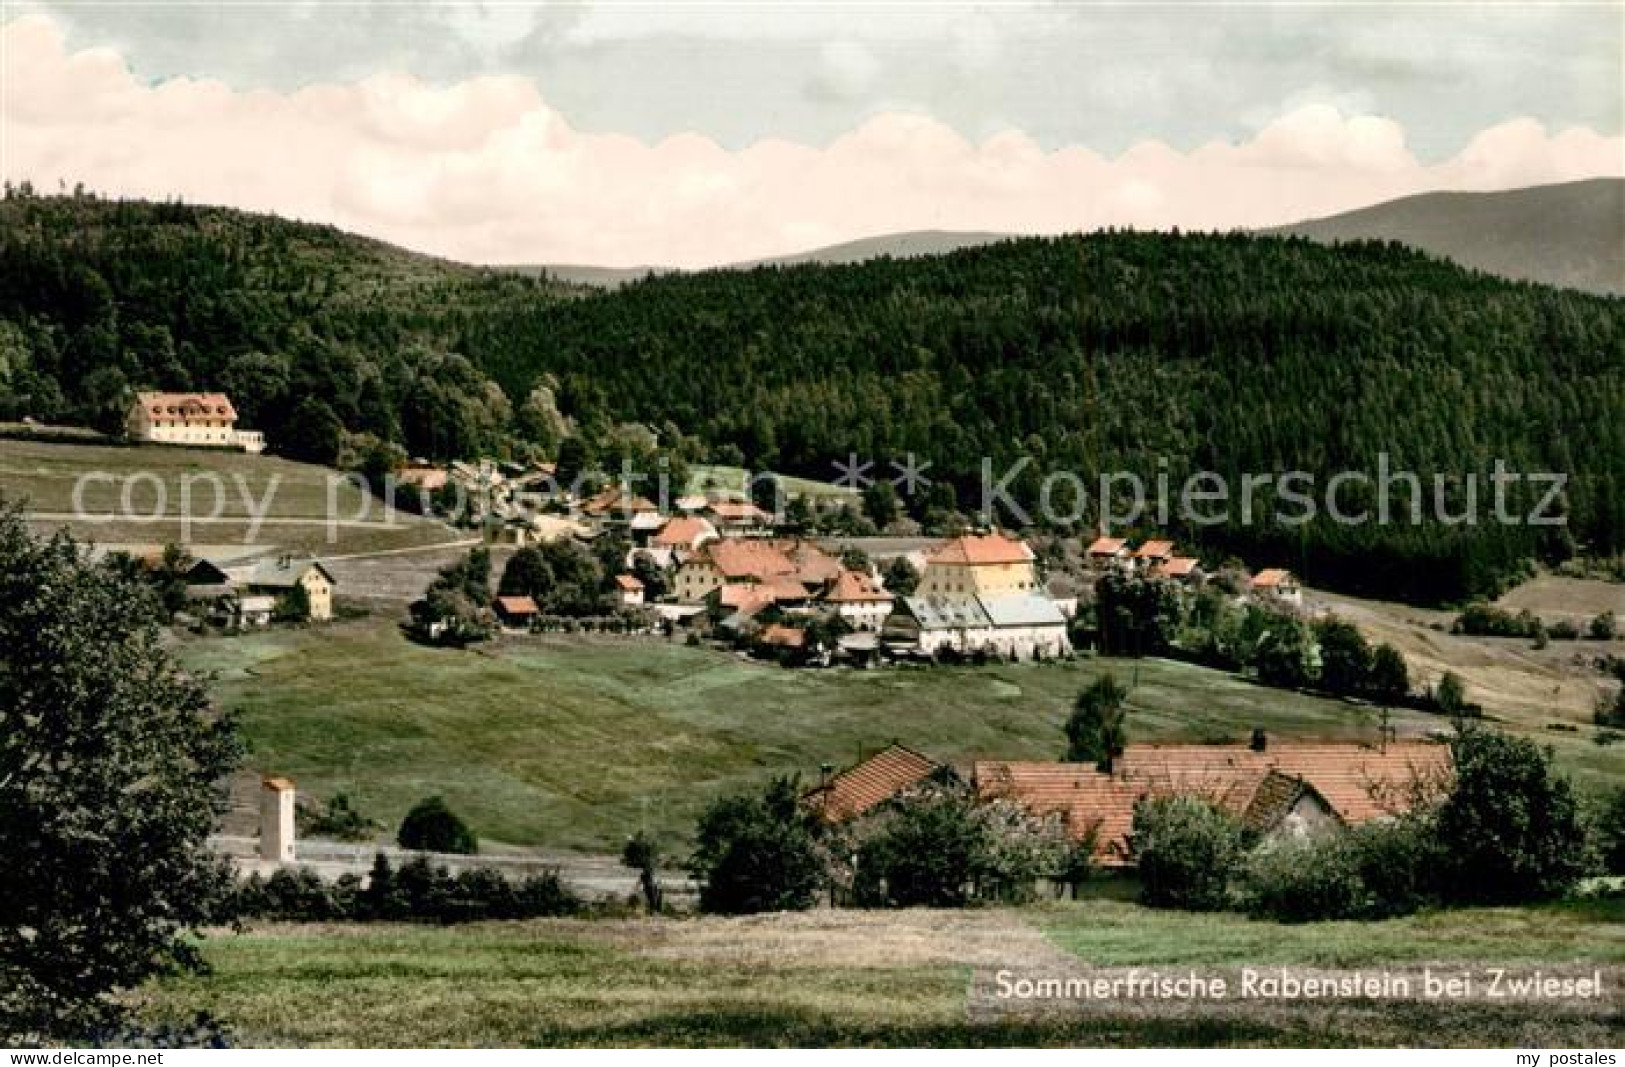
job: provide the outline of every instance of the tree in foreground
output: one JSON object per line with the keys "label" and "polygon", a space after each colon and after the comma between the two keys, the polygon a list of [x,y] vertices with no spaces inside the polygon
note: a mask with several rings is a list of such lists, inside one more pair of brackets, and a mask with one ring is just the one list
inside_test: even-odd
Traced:
{"label": "tree in foreground", "polygon": [[1083,690],[1076,699],[1074,709],[1065,727],[1068,744],[1066,759],[1071,762],[1093,762],[1103,771],[1111,771],[1115,758],[1121,755],[1126,743],[1125,716],[1123,706],[1129,692],[1117,682],[1114,675],[1107,673]]}
{"label": "tree in foreground", "polygon": [[190,932],[211,920],[230,883],[227,870],[206,844],[224,799],[217,786],[236,765],[238,750],[230,723],[211,714],[203,685],[179,671],[160,638],[151,591],[107,568],[89,564],[78,546],[64,536],[41,542],[31,537],[17,510],[0,503],[0,849],[11,875],[0,880],[0,1030],[15,1040],[76,1040],[116,1023],[123,1014],[116,995],[158,974],[201,967]]}
{"label": "tree in foreground", "polygon": [[900,906],[958,907],[967,904],[976,876],[988,865],[991,844],[986,826],[967,795],[946,792],[915,798],[911,803],[903,804],[884,829],[863,843],[857,866],[859,896],[864,902]]}
{"label": "tree in foreground", "polygon": [[1436,827],[1448,871],[1444,886],[1446,898],[1465,903],[1523,903],[1555,898],[1570,889],[1587,870],[1586,835],[1569,781],[1553,770],[1551,751],[1525,739],[1471,726],[1460,730],[1452,742],[1455,771],[1454,785],[1438,811]]}
{"label": "tree in foreground", "polygon": [[794,779],[780,778],[773,781],[762,794],[725,797],[713,802],[702,815],[696,832],[697,847],[689,862],[691,872],[701,885],[700,902],[704,911],[733,914],[807,909],[812,906],[824,881],[823,867],[816,848],[815,831],[811,816],[801,808]]}
{"label": "tree in foreground", "polygon": [[445,802],[441,796],[432,796],[419,801],[406,815],[398,831],[397,840],[401,848],[419,851],[459,854],[475,854],[478,850],[478,839],[472,830]]}

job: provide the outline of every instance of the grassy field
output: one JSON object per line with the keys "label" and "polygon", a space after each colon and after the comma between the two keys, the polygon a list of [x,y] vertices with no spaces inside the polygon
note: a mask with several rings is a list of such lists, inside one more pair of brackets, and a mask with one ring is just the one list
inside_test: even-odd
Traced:
{"label": "grassy field", "polygon": [[[1372,710],[1254,685],[1226,674],[1174,662],[1089,659],[1060,663],[987,667],[793,671],[653,638],[555,635],[505,639],[470,651],[423,648],[402,638],[391,614],[316,629],[185,641],[180,653],[192,668],[219,672],[215,690],[223,705],[241,710],[255,768],[289,775],[318,797],[349,790],[369,813],[392,827],[416,799],[439,791],[487,837],[508,844],[614,850],[640,825],[680,837],[708,799],[793,770],[814,779],[821,763],[845,764],[896,739],[947,761],[979,757],[1056,758],[1062,750],[1062,725],[1078,690],[1107,669],[1131,686],[1128,722],[1133,739],[1244,740],[1256,725],[1275,735],[1374,741],[1378,727]],[[1582,736],[1552,735],[1566,764],[1590,780],[1625,778],[1625,745],[1601,749]],[[1405,713],[1394,720],[1403,736],[1442,728],[1438,718]]]}
{"label": "grassy field", "polygon": [[1524,1005],[1352,1002],[1071,1005],[1042,1014],[989,1003],[983,992],[998,969],[1066,974],[1088,966],[1224,969],[1252,966],[1363,968],[1601,967],[1613,991],[1625,965],[1625,912],[1618,903],[1431,914],[1383,923],[1282,927],[1233,917],[1159,913],[1129,904],[1096,901],[1018,909],[869,913],[841,911],[728,919],[553,921],[446,928],[273,926],[208,938],[204,947],[215,974],[149,986],[140,996],[148,1018],[180,1018],[204,1009],[229,1022],[246,1044],[400,1046],[517,1045],[1494,1045],[1578,1047],[1611,1045],[1624,1021],[1617,992],[1600,1002]]}
{"label": "grassy field", "polygon": [[[1359,626],[1371,640],[1391,643],[1403,653],[1411,668],[1413,684],[1432,684],[1448,670],[1463,678],[1469,699],[1482,704],[1488,714],[1534,731],[1547,731],[1549,724],[1564,724],[1590,735],[1593,707],[1600,693],[1613,691],[1614,685],[1593,663],[1606,653],[1625,657],[1625,641],[1552,640],[1546,648],[1535,649],[1529,639],[1469,637],[1447,632],[1457,614],[1317,592],[1313,598]],[[1501,601],[1511,610],[1531,609],[1550,624],[1564,618],[1582,625],[1607,609],[1625,618],[1625,585],[1544,575],[1513,589]]]}
{"label": "grassy field", "polygon": [[[445,526],[402,513],[387,514],[383,504],[330,469],[266,456],[172,447],[48,443],[0,440],[0,490],[10,499],[25,500],[41,530],[67,526],[77,537],[105,544],[150,543],[260,544],[326,555],[361,553],[441,543],[455,537]],[[255,531],[248,520],[258,513],[267,520]],[[182,523],[183,514],[194,518],[189,528]],[[330,531],[326,524],[329,517],[339,520]]]}
{"label": "grassy field", "polygon": [[[718,465],[692,465],[690,469],[688,492],[702,492],[715,486],[741,493],[745,491],[747,470],[739,467]],[[827,498],[855,501],[859,495],[856,489],[827,482],[779,474],[774,474],[788,494],[818,499]]]}

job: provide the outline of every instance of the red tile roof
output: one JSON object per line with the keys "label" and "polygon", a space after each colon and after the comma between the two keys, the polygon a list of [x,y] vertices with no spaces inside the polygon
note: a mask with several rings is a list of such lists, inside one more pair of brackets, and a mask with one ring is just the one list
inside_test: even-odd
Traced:
{"label": "red tile roof", "polygon": [[840,823],[863,814],[934,773],[940,765],[928,757],[898,744],[892,745],[834,776],[830,781],[806,794],[806,800],[827,823]]}
{"label": "red tile roof", "polygon": [[502,614],[511,616],[530,615],[539,614],[539,609],[533,598],[529,596],[500,596],[495,599]]}
{"label": "red tile roof", "polygon": [[855,571],[842,569],[830,591],[823,597],[826,602],[838,603],[890,602],[894,596],[879,587],[870,575]]}
{"label": "red tile roof", "polygon": [[232,422],[238,417],[228,397],[222,393],[185,393],[143,392],[137,394],[136,402],[150,418],[174,419],[185,422],[197,419],[224,419]]}
{"label": "red tile roof", "polygon": [[1164,559],[1172,556],[1174,549],[1174,542],[1169,540],[1147,540],[1135,551],[1134,557],[1144,559]]}
{"label": "red tile roof", "polygon": [[1261,571],[1252,578],[1251,587],[1255,589],[1270,589],[1277,588],[1284,584],[1294,584],[1291,573],[1285,569],[1275,568],[1269,568]]}
{"label": "red tile roof", "polygon": [[668,521],[653,538],[653,544],[663,547],[684,548],[692,548],[703,539],[714,538],[716,534],[715,528],[707,521],[701,518],[688,516],[679,516]]}
{"label": "red tile roof", "polygon": [[1088,546],[1087,554],[1093,556],[1114,556],[1121,552],[1126,546],[1126,540],[1122,538],[1103,537],[1097,539]]}
{"label": "red tile roof", "polygon": [[938,546],[927,555],[927,563],[984,565],[991,564],[1026,563],[1034,558],[1031,549],[1021,541],[1009,538],[999,533],[972,535],[955,538]]}
{"label": "red tile roof", "polygon": [[615,582],[619,589],[628,592],[635,592],[644,590],[644,583],[634,576],[626,574],[615,575]]}
{"label": "red tile roof", "polygon": [[1188,557],[1173,557],[1156,564],[1153,572],[1156,576],[1165,577],[1185,577],[1194,573],[1198,564],[1198,560]]}
{"label": "red tile roof", "polygon": [[768,645],[787,648],[803,648],[806,643],[806,632],[801,629],[781,624],[774,624],[764,627],[759,636],[761,642]]}
{"label": "red tile roof", "polygon": [[659,511],[657,505],[644,497],[630,493],[624,486],[617,485],[606,488],[583,504],[582,509],[589,514],[596,515],[612,513],[634,513]]}
{"label": "red tile roof", "polygon": [[723,520],[738,522],[748,521],[753,522],[761,522],[769,519],[769,515],[752,502],[742,501],[718,500],[708,504],[706,510]]}
{"label": "red tile roof", "polygon": [[448,482],[448,472],[445,468],[431,467],[406,467],[399,472],[398,479],[401,483],[413,485],[425,490],[432,491],[443,488]]}
{"label": "red tile roof", "polygon": [[1450,749],[1442,744],[1400,741],[1380,750],[1354,744],[1273,742],[1261,753],[1242,746],[1202,745],[1130,745],[1107,775],[1090,764],[1051,762],[977,761],[972,774],[982,800],[1010,799],[1038,815],[1061,813],[1075,839],[1095,829],[1097,859],[1106,864],[1127,862],[1135,803],[1145,796],[1183,794],[1202,795],[1260,831],[1273,827],[1307,789],[1321,797],[1337,817],[1350,824],[1399,813],[1443,783],[1451,772]]}

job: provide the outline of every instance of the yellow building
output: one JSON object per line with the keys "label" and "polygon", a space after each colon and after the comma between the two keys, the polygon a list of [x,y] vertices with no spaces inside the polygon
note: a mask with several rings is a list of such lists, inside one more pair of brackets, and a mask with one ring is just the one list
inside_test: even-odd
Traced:
{"label": "yellow building", "polygon": [[988,535],[964,536],[945,542],[927,555],[925,568],[915,595],[921,597],[970,595],[993,597],[1037,592],[1038,582],[1033,553],[1023,542],[993,533]]}
{"label": "yellow building", "polygon": [[242,584],[251,593],[278,596],[284,595],[296,585],[302,586],[308,598],[311,621],[326,621],[332,619],[332,600],[335,581],[324,565],[315,559],[284,556],[276,559],[265,560],[255,565]]}

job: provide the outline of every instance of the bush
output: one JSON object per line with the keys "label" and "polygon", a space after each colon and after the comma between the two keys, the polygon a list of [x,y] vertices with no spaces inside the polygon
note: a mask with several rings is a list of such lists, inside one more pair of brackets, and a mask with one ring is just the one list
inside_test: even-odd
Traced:
{"label": "bush", "polygon": [[1515,904],[1550,899],[1566,893],[1586,871],[1586,841],[1569,781],[1553,772],[1551,751],[1524,739],[1476,728],[1461,729],[1452,743],[1456,782],[1438,812],[1437,831],[1447,875],[1443,883],[1448,899],[1465,903]]}
{"label": "bush", "polygon": [[1530,612],[1524,611],[1515,614],[1483,601],[1478,601],[1469,605],[1455,621],[1452,627],[1454,633],[1473,636],[1510,637],[1534,637],[1542,628],[1541,620]]}
{"label": "bush", "polygon": [[867,905],[960,907],[968,902],[971,884],[980,870],[987,865],[989,843],[987,831],[967,797],[937,794],[902,805],[885,827],[861,846],[858,863],[856,891],[859,902]]}
{"label": "bush", "polygon": [[1611,875],[1625,875],[1625,787],[1618,787],[1602,802],[1593,822],[1593,830],[1595,849],[1604,872]]}
{"label": "bush", "polygon": [[1204,798],[1191,795],[1148,798],[1135,807],[1132,842],[1139,868],[1142,901],[1150,906],[1196,910],[1217,910],[1229,904],[1228,883],[1243,853],[1242,829],[1236,819]]}
{"label": "bush", "polygon": [[1580,636],[1579,626],[1571,620],[1564,619],[1553,623],[1548,629],[1548,634],[1551,639],[1558,640],[1577,640]]}
{"label": "bush", "polygon": [[701,884],[700,903],[705,911],[732,914],[805,909],[811,907],[824,881],[822,865],[815,847],[816,826],[800,804],[794,779],[780,778],[771,783],[761,796],[744,795],[721,798],[707,808],[697,827],[697,848],[690,860],[690,871]]}
{"label": "bush", "polygon": [[1248,863],[1241,897],[1250,916],[1285,922],[1382,919],[1410,913],[1435,900],[1439,853],[1429,824],[1418,818],[1375,822],[1260,848]]}
{"label": "bush", "polygon": [[431,796],[421,801],[411,809],[401,824],[397,837],[398,844],[404,849],[455,854],[474,854],[478,849],[477,837],[461,818],[451,811],[440,796]]}
{"label": "bush", "polygon": [[1613,640],[1617,633],[1617,622],[1615,614],[1611,611],[1607,611],[1598,615],[1591,620],[1588,627],[1588,634],[1591,639],[1604,641]]}
{"label": "bush", "polygon": [[1246,864],[1241,897],[1249,915],[1288,923],[1354,918],[1366,910],[1367,889],[1361,876],[1361,858],[1352,834],[1338,830],[1310,838],[1283,841],[1261,847]]}
{"label": "bush", "polygon": [[348,794],[341,792],[330,798],[324,810],[307,818],[301,830],[302,836],[319,837],[342,841],[367,841],[378,828],[378,823],[362,814],[353,804]]}

